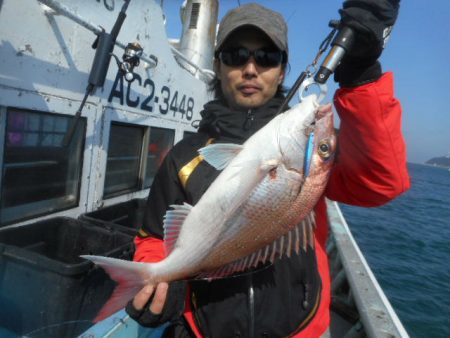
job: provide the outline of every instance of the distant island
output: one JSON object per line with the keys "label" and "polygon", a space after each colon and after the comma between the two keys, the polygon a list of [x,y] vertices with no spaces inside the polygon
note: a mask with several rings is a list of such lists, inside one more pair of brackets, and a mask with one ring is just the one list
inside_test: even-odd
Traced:
{"label": "distant island", "polygon": [[445,156],[431,158],[431,159],[425,162],[425,164],[430,165],[442,167],[446,168],[450,168],[450,153]]}

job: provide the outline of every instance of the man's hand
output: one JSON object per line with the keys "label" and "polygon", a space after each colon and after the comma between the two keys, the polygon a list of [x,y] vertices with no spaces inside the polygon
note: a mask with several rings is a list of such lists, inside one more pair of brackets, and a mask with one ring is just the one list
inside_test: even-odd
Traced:
{"label": "man's hand", "polygon": [[348,51],[335,73],[335,79],[341,86],[352,87],[377,80],[381,75],[381,67],[377,60],[381,54],[385,46],[398,15],[399,5],[399,0],[347,0],[343,2],[343,7],[339,12],[341,16],[341,23],[353,29],[355,33],[355,41],[350,51]]}
{"label": "man's hand", "polygon": [[142,326],[154,327],[161,324],[160,319],[167,297],[168,287],[168,283],[160,283],[155,286],[153,285],[147,285],[127,304],[126,311],[128,314]]}
{"label": "man's hand", "polygon": [[[159,283],[156,287],[156,291],[154,292],[154,296],[149,307],[149,309],[153,314],[157,315],[161,315],[166,300],[168,287],[168,283]],[[150,298],[153,294],[155,287],[152,285],[148,285],[141,290],[134,298],[132,302],[133,305],[136,310],[141,311],[144,309],[145,305],[149,302]]]}
{"label": "man's hand", "polygon": [[130,316],[133,319],[143,326],[150,327],[156,327],[168,321],[178,318],[182,313],[184,309],[184,303],[186,288],[184,282],[174,282],[170,284],[162,282],[156,285],[147,285],[140,291],[136,295],[126,306],[126,311]]}
{"label": "man's hand", "polygon": [[380,55],[386,44],[398,15],[399,5],[400,0],[347,0],[343,3],[343,7],[339,12],[341,16],[341,23],[355,30],[356,38],[354,46],[348,55],[355,57],[362,58],[370,58],[375,61]]}

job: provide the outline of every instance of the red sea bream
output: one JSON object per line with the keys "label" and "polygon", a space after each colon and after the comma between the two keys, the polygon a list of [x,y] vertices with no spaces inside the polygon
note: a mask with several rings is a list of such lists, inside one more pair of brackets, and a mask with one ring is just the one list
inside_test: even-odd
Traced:
{"label": "red sea bream", "polygon": [[312,210],[325,188],[332,165],[336,145],[331,105],[319,106],[315,95],[309,95],[299,104],[284,113],[277,116],[242,145],[228,144],[213,144],[199,150],[204,159],[218,170],[223,170],[195,206],[185,205],[172,205],[166,214],[164,224],[167,258],[157,263],[130,262],[112,258],[93,256],[81,256],[104,268],[119,284],[110,300],[106,303],[96,320],[107,317],[124,306],[144,285],[190,278],[220,278],[255,267],[260,263],[271,262],[275,259],[314,245],[314,215]]}

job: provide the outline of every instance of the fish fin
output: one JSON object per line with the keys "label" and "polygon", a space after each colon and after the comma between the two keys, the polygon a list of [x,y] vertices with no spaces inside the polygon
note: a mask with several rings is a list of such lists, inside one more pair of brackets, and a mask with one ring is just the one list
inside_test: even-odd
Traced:
{"label": "fish fin", "polygon": [[305,222],[307,223],[307,233],[308,237],[307,242],[310,247],[314,249],[315,239],[314,235],[315,225],[315,221],[314,217],[311,217],[311,213],[308,217],[305,218]]}
{"label": "fish fin", "polygon": [[[268,161],[262,164],[260,159],[251,159],[241,163],[236,163],[232,166],[241,169],[238,171],[234,171],[234,173],[229,176],[230,180],[238,176],[249,177],[245,175],[257,176],[261,179],[272,169],[277,166],[272,162]],[[249,195],[241,195],[244,199]]]}
{"label": "fish fin", "polygon": [[199,153],[204,159],[207,162],[217,170],[221,170],[225,168],[240,152],[244,148],[242,145],[232,144],[218,143],[209,145],[198,150]]}
{"label": "fish fin", "polygon": [[303,251],[307,251],[309,245],[314,250],[315,236],[314,238],[315,223],[315,219],[314,212],[310,212],[296,227],[300,235],[299,242],[295,245],[295,250],[298,254],[300,245]]}
{"label": "fish fin", "polygon": [[273,263],[277,258],[281,258],[284,254],[289,258],[293,252],[298,254],[302,248],[306,252],[308,244],[312,248],[314,248],[314,238],[315,222],[314,213],[311,212],[297,225],[284,235],[282,236],[272,243],[261,249],[261,254],[259,260],[255,263],[265,263],[269,261]]}
{"label": "fish fin", "polygon": [[187,203],[182,204],[184,205],[173,205],[169,206],[174,210],[168,210],[164,217],[164,221],[163,225],[164,229],[164,244],[167,257],[173,250],[180,233],[182,225],[189,214],[192,208],[192,206]]}
{"label": "fish fin", "polygon": [[298,226],[293,229],[294,233],[294,243],[293,250],[298,254],[300,250],[301,233],[299,228]]}
{"label": "fish fin", "polygon": [[286,254],[290,259],[293,250],[292,243],[292,237],[294,232],[295,234],[295,231],[290,231],[289,233],[285,235],[286,241],[286,245],[287,245],[286,250]]}
{"label": "fish fin", "polygon": [[210,271],[204,272],[201,273],[196,276],[195,275],[195,279],[205,279],[210,280],[224,278],[232,275],[238,272],[245,271],[244,266],[247,265],[242,263],[247,260],[248,262],[249,257],[245,257],[244,259],[235,261],[231,263]]}
{"label": "fish fin", "polygon": [[272,243],[264,247],[250,255],[214,270],[202,273],[197,276],[196,275],[196,279],[217,279],[227,277],[236,273],[243,272],[252,268],[255,268],[259,264],[268,262],[273,263],[275,259],[281,257],[283,253],[279,251],[282,250],[283,244],[285,240],[283,235],[283,237]]}
{"label": "fish fin", "polygon": [[106,257],[89,255],[81,255],[80,257],[89,260],[103,268],[109,275],[112,279],[118,283],[111,296],[101,309],[93,321],[96,322],[103,320],[126,306],[129,300],[133,298],[143,287],[149,279],[150,275],[147,268],[144,268],[144,263],[135,262],[118,259],[110,257]]}
{"label": "fish fin", "polygon": [[250,255],[230,263],[217,269],[201,273],[194,278],[197,279],[207,279],[209,280],[227,277],[236,273],[243,272],[251,268],[256,268],[259,264],[272,263],[276,260],[284,256],[291,257],[292,253],[294,252],[298,254],[302,248],[305,252],[309,247],[314,248],[314,235],[315,223],[314,212],[311,212],[297,225],[284,235]]}
{"label": "fish fin", "polygon": [[307,240],[308,236],[307,231],[307,227],[303,220],[301,223],[301,235],[302,233],[301,242],[301,246],[304,252],[305,251],[307,250]]}

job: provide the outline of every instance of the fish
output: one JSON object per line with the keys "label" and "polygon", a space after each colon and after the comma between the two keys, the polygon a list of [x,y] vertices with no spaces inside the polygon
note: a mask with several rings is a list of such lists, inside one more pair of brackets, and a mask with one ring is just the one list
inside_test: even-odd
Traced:
{"label": "fish", "polygon": [[241,145],[220,143],[211,144],[198,151],[205,161],[221,172],[196,204],[171,205],[164,218],[164,242],[167,258],[155,263],[133,262],[107,257],[88,255],[80,256],[102,267],[118,285],[94,321],[102,320],[125,306],[145,285],[187,279],[210,279],[222,278],[254,268],[263,263],[273,263],[275,259],[314,247],[314,236],[315,222],[313,208],[324,191],[333,163],[336,145],[331,104],[320,106],[316,94],[311,94],[287,111],[278,115]]}

